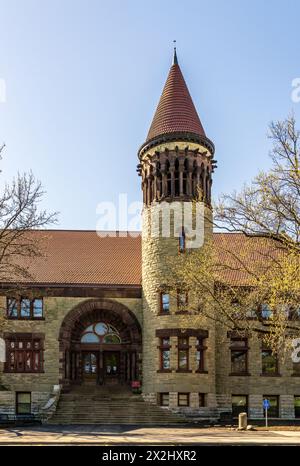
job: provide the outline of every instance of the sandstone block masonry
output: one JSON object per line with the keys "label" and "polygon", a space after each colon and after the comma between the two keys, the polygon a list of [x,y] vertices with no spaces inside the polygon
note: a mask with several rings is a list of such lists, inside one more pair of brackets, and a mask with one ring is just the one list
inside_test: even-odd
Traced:
{"label": "sandstone block masonry", "polygon": [[[36,333],[44,335],[44,358],[43,365],[44,369],[42,373],[13,373],[5,372],[5,367],[4,362],[0,363],[0,414],[15,414],[16,406],[16,392],[31,392],[32,413],[37,413],[49,398],[54,386],[60,384],[60,372],[59,370],[61,362],[64,357],[59,347],[59,334],[62,323],[66,315],[71,312],[73,308],[86,301],[95,298],[51,297],[44,297],[44,319],[39,321],[35,320],[11,320],[6,318],[6,297],[2,296],[0,306],[2,314],[1,319],[5,319],[1,334],[2,337],[9,333],[17,333],[21,334]],[[112,297],[111,300],[116,301],[124,305],[137,317],[138,321],[142,324],[142,317],[141,300],[138,298],[118,298]]]}

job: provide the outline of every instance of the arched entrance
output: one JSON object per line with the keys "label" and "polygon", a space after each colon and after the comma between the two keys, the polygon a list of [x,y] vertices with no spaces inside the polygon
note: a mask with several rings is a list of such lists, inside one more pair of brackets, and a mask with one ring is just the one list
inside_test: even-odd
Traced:
{"label": "arched entrance", "polygon": [[142,340],[141,327],[135,316],[125,305],[109,299],[91,299],[82,303],[71,310],[64,319],[61,326],[59,337],[61,355],[60,364],[60,383],[66,388],[73,384],[90,383],[100,385],[125,384],[137,379],[141,376],[141,362]]}

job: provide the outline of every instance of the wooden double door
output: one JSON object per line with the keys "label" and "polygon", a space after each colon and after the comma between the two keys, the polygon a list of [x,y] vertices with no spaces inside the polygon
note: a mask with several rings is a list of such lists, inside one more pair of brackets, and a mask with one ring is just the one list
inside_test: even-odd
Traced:
{"label": "wooden double door", "polygon": [[120,380],[120,351],[84,351],[83,354],[83,381],[93,381],[97,384],[111,384],[118,383]]}

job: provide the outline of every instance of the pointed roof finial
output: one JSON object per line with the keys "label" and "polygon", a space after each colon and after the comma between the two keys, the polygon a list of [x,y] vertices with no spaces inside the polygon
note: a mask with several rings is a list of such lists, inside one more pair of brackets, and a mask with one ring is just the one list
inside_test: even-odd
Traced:
{"label": "pointed roof finial", "polygon": [[160,99],[153,118],[147,137],[147,142],[163,135],[178,133],[192,133],[201,137],[205,137],[205,133],[193,102],[181,71],[180,67],[177,63],[176,48],[174,51],[174,63],[171,67]]}
{"label": "pointed roof finial", "polygon": [[178,64],[178,62],[176,50],[176,40],[173,40],[174,46],[174,52],[173,61],[173,65]]}

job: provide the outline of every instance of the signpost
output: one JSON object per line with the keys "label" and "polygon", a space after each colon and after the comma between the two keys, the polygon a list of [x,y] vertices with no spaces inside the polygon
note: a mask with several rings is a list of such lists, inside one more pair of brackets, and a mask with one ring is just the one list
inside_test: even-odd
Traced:
{"label": "signpost", "polygon": [[268,428],[268,410],[270,407],[270,403],[269,399],[265,398],[263,401],[263,407],[265,411],[266,428],[267,426]]}

